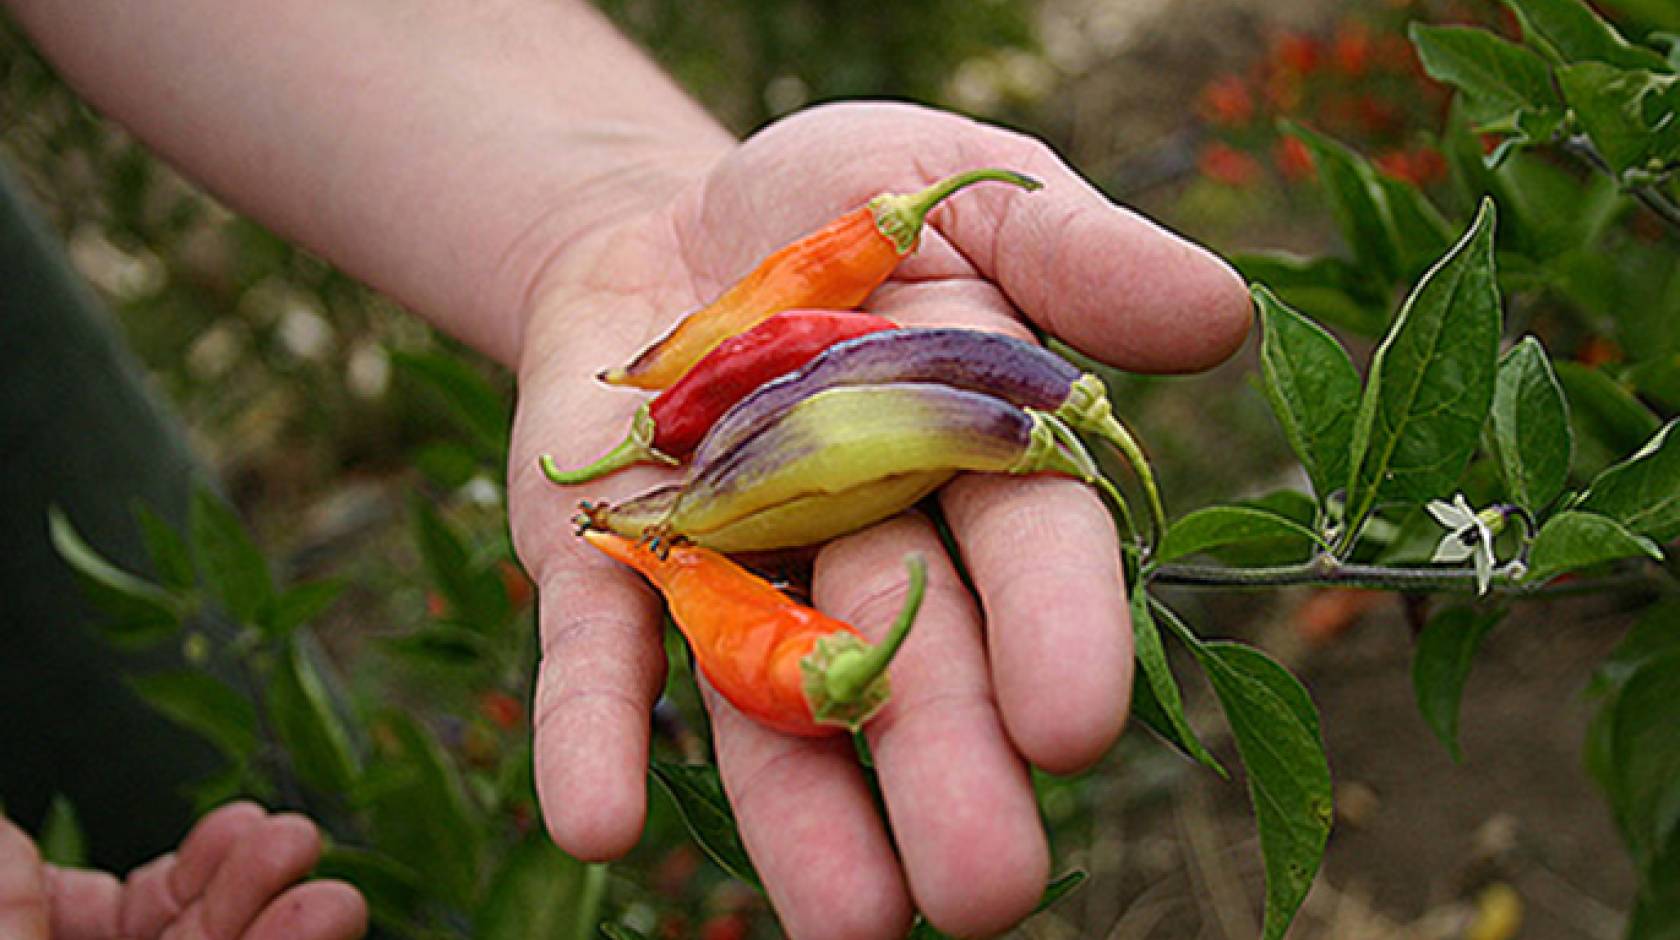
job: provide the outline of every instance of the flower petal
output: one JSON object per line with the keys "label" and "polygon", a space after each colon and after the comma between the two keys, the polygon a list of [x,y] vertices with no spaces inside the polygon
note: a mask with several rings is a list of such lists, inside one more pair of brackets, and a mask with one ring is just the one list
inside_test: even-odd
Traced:
{"label": "flower petal", "polygon": [[1474,548],[1465,544],[1459,537],[1457,532],[1451,532],[1440,540],[1431,558],[1432,562],[1459,563],[1471,558]]}

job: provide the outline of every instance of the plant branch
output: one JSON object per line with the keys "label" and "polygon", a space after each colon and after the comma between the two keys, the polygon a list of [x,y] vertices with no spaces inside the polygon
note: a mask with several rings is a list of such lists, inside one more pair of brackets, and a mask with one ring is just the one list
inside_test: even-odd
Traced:
{"label": "plant branch", "polygon": [[[1302,564],[1264,567],[1229,567],[1217,565],[1162,564],[1146,576],[1154,584],[1207,588],[1252,589],[1299,585],[1328,586],[1418,592],[1476,592],[1476,579],[1474,570],[1436,567],[1393,567],[1339,562],[1329,555],[1322,555]],[[1507,563],[1496,568],[1489,592],[1513,596],[1539,596],[1563,593],[1575,593],[1640,584],[1657,585],[1644,575],[1618,576],[1573,581],[1554,586],[1515,580],[1526,570],[1519,564]]]}
{"label": "plant branch", "polygon": [[[1680,206],[1654,186],[1643,185],[1627,188],[1631,195],[1670,227],[1680,232]],[[1560,146],[1566,151],[1619,183],[1618,175],[1588,138],[1580,135],[1563,137]]]}

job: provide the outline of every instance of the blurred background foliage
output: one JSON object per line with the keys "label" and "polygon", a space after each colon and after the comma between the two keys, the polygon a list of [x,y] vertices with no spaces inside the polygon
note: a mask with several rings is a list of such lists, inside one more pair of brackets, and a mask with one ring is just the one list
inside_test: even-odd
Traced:
{"label": "blurred background foliage", "polygon": [[[526,708],[531,650],[487,652],[486,642],[529,643],[529,588],[511,561],[501,515],[495,402],[509,400],[510,379],[319,260],[217,204],[83,105],[8,23],[0,28],[0,145],[89,280],[286,578],[330,573],[351,586],[316,630],[367,715],[400,703],[420,717],[462,779],[474,826],[513,846],[532,830]],[[915,99],[1038,134],[1110,195],[1224,252],[1275,247],[1319,255],[1336,247],[1335,230],[1300,142],[1277,131],[1278,118],[1296,119],[1335,137],[1452,209],[1467,205],[1478,183],[1458,173],[1446,90],[1424,78],[1403,31],[1407,21],[1472,22],[1512,31],[1497,4],[1454,0],[927,0],[923,2],[804,0],[602,0],[598,5],[739,135],[810,103],[860,96]],[[1341,815],[1325,871],[1295,937],[1503,937],[1514,903],[1530,937],[1612,937],[1629,882],[1612,827],[1578,767],[1587,668],[1614,643],[1615,603],[1549,609],[1555,632],[1491,643],[1465,701],[1467,767],[1451,764],[1416,716],[1405,674],[1411,602],[1379,594],[1286,592],[1270,597],[1186,599],[1209,630],[1245,633],[1306,678],[1324,714]],[[1206,779],[1132,734],[1094,773],[1039,782],[1061,865],[1089,868],[1092,884],[1022,931],[1032,937],[1254,936],[1260,877],[1241,789]],[[1251,378],[1251,349],[1230,365],[1195,379],[1109,375],[1119,403],[1154,453],[1174,512],[1291,485],[1297,471]],[[1526,294],[1510,315],[1586,366],[1625,363],[1631,349],[1673,351],[1680,275],[1661,266],[1675,242],[1640,213],[1617,209],[1599,244],[1566,246],[1556,256],[1596,272],[1593,295]],[[757,896],[704,861],[662,800],[632,862],[612,867],[605,909],[652,936],[773,936],[773,925]],[[679,655],[658,721],[663,756],[694,759],[706,746]],[[1665,0],[1601,2],[1632,35],[1680,30],[1680,9]],[[1555,191],[1563,213],[1585,211],[1586,173],[1537,158],[1516,169]],[[495,633],[459,630],[465,604],[490,604]],[[404,726],[371,722],[372,747],[402,752]],[[1203,690],[1191,689],[1192,716],[1211,707]]]}

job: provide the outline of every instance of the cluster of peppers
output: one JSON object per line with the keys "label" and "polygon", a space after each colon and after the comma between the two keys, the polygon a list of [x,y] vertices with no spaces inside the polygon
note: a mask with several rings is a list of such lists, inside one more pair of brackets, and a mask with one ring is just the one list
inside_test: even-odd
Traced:
{"label": "cluster of peppers", "polygon": [[[603,382],[659,392],[637,411],[625,440],[586,468],[563,471],[545,454],[541,467],[556,484],[579,484],[635,463],[687,464],[682,480],[613,504],[583,502],[577,520],[582,536],[599,550],[639,571],[661,590],[702,671],[719,692],[746,715],[783,732],[815,736],[860,727],[888,698],[886,666],[907,632],[920,602],[925,565],[911,557],[909,597],[888,639],[872,647],[855,628],[788,599],[778,589],[730,561],[723,553],[770,551],[818,544],[902,512],[962,471],[1022,474],[1053,471],[1102,487],[1123,511],[1124,503],[1101,474],[1075,431],[1085,430],[1119,447],[1137,468],[1142,454],[1113,414],[1101,381],[1039,346],[997,334],[965,329],[908,329],[855,309],[917,245],[928,212],[952,193],[980,181],[1000,181],[1031,191],[1041,184],[1013,170],[983,169],[953,176],[915,194],[885,194],[765,258],[755,270],[621,367],[599,373]],[[1141,474],[1154,509],[1153,482]]]}

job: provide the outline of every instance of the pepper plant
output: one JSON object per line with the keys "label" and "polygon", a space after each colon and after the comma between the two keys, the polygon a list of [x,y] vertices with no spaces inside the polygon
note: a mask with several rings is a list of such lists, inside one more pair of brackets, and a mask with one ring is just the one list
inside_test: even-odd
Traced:
{"label": "pepper plant", "polygon": [[[1456,90],[1440,149],[1450,179],[1428,193],[1319,130],[1293,122],[1278,129],[1313,165],[1344,250],[1321,258],[1252,251],[1234,259],[1252,282],[1260,333],[1258,381],[1308,485],[1167,517],[1150,483],[1144,495],[1155,526],[1128,526],[1127,567],[1138,670],[1132,710],[1139,723],[1192,760],[1227,775],[1188,718],[1168,644],[1183,646],[1222,706],[1254,806],[1267,885],[1263,938],[1282,937],[1312,884],[1331,830],[1331,779],[1316,710],[1304,686],[1260,650],[1202,637],[1172,606],[1179,590],[1253,590],[1300,584],[1358,586],[1427,596],[1411,668],[1421,716],[1457,757],[1458,705],[1477,648],[1515,603],[1567,592],[1617,591],[1646,609],[1592,684],[1597,711],[1584,750],[1639,874],[1624,933],[1632,939],[1675,935],[1680,920],[1680,618],[1671,553],[1680,532],[1680,446],[1670,434],[1680,401],[1680,41],[1631,42],[1580,0],[1508,0],[1523,41],[1473,27],[1414,26],[1410,37],[1428,74]],[[198,654],[239,658],[262,678],[259,703],[189,674],[144,679],[141,694],[225,749],[231,770],[211,793],[266,792],[272,762],[282,761],[349,821],[338,829],[363,839],[331,859],[370,894],[383,924],[417,936],[449,935],[465,923],[493,937],[499,911],[552,911],[581,937],[592,930],[604,874],[573,862],[497,813],[532,804],[523,756],[498,759],[494,774],[466,770],[429,725],[398,715],[347,714],[318,665],[305,623],[332,599],[328,586],[277,587],[227,514],[204,499],[186,549],[152,526],[161,584],[113,569],[58,523],[60,550],[111,604],[130,639],[171,636],[204,596],[249,628],[243,646]],[[431,661],[454,656],[517,691],[530,655],[528,637],[495,643],[518,620],[489,562],[507,551],[496,538],[477,548],[424,505],[415,518],[430,573],[451,612],[399,644]],[[736,878],[757,885],[712,764],[657,758],[648,771],[708,854]],[[427,450],[425,469],[455,485],[494,460],[507,420],[494,395],[441,358],[417,367],[462,417],[468,443]],[[626,915],[601,926],[608,936],[636,936],[646,924]],[[1080,882],[1077,872],[1047,886],[1047,904]],[[1553,358],[1558,348],[1597,350],[1580,362]],[[1368,337],[1375,350],[1358,363],[1348,347]]]}

